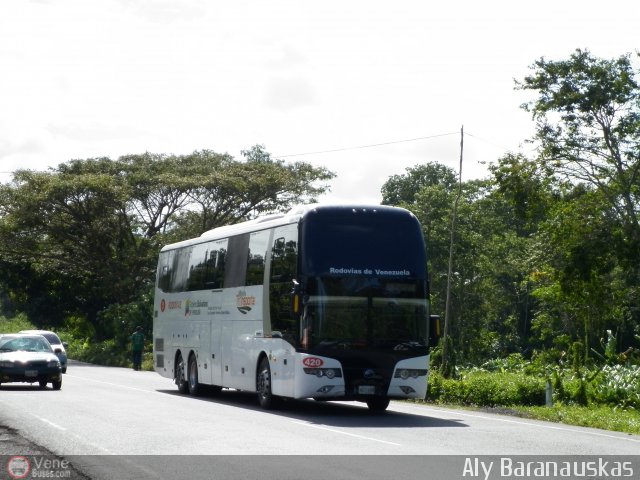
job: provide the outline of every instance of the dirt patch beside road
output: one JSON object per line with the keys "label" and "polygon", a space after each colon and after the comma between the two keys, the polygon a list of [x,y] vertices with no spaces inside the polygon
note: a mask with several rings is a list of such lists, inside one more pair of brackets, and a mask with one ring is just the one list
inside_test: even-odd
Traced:
{"label": "dirt patch beside road", "polygon": [[[53,477],[57,468],[60,473],[60,464],[64,465],[64,475],[58,475],[58,478],[63,478],[75,480],[88,480],[88,477],[77,471],[69,462],[23,437],[16,430],[0,425],[0,472],[7,472],[11,475],[12,468],[22,467],[28,463],[30,469],[36,470],[40,464],[40,473],[44,469],[46,473],[51,472]],[[20,474],[13,478],[23,478]]]}

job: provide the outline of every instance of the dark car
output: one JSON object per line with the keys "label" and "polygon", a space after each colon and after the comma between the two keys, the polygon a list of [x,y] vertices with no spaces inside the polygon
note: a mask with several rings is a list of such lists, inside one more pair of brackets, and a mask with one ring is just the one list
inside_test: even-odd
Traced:
{"label": "dark car", "polygon": [[0,337],[0,384],[14,382],[37,383],[44,389],[48,383],[52,383],[53,389],[60,390],[62,383],[61,363],[49,342],[42,335],[22,334],[5,334]]}

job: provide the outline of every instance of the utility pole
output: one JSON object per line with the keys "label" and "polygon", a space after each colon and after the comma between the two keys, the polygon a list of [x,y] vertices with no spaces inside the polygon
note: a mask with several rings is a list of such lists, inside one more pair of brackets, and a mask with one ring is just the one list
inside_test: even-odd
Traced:
{"label": "utility pole", "polygon": [[457,215],[457,211],[460,199],[462,195],[462,170],[464,132],[461,126],[460,149],[459,178],[457,195],[454,201],[451,224],[449,257],[446,292],[445,315],[443,337],[443,346],[441,372],[447,379],[451,373],[450,357],[451,353],[451,342],[449,337],[451,317],[450,309],[451,291],[451,281],[453,265],[453,257],[455,233]]}

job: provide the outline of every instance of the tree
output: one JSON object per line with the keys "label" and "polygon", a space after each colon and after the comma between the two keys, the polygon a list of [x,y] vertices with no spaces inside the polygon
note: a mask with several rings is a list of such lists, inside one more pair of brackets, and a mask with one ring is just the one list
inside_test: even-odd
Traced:
{"label": "tree", "polygon": [[[508,203],[496,190],[492,183],[485,181],[472,181],[462,183],[462,200],[459,205],[452,279],[451,336],[457,362],[480,361],[517,348],[519,344],[521,323],[524,293],[521,288],[523,248],[522,242],[514,232]],[[456,173],[444,165],[427,164],[407,169],[407,174],[394,176],[383,187],[383,199],[393,204],[392,200],[401,199],[396,205],[411,210],[421,222],[427,245],[431,283],[432,310],[441,314],[444,310],[449,252],[452,208],[457,191]]]}
{"label": "tree", "polygon": [[594,58],[588,51],[578,50],[568,60],[553,62],[541,58],[532,67],[534,73],[515,85],[517,89],[537,91],[538,98],[524,105],[524,109],[531,112],[536,124],[535,140],[540,144],[540,162],[575,182],[585,182],[601,191],[624,232],[619,250],[627,266],[637,274],[640,270],[640,225],[638,217],[640,194],[640,91],[629,54],[610,60]]}
{"label": "tree", "polygon": [[106,163],[103,159],[89,162],[92,171],[80,173],[76,162],[61,168],[57,173],[15,172],[13,184],[2,186],[5,209],[0,225],[0,247],[3,251],[2,272],[11,279],[10,288],[19,304],[36,322],[59,326],[65,316],[83,310],[89,320],[96,320],[99,311],[111,303],[130,301],[137,294],[139,284],[152,276],[152,263],[149,255],[153,246],[135,235],[133,219],[126,213],[127,188],[118,177],[92,168],[99,163]]}
{"label": "tree", "polygon": [[457,182],[457,177],[454,171],[444,165],[435,162],[431,162],[426,164],[407,168],[405,175],[394,175],[385,182],[381,189],[382,197],[382,204],[387,205],[411,204],[415,202],[415,197],[424,187],[440,185],[446,190],[454,188]]}
{"label": "tree", "polygon": [[335,176],[326,169],[302,163],[289,165],[271,158],[263,147],[257,146],[247,151],[245,162],[207,150],[179,156],[158,154],[127,155],[115,161],[103,158],[70,161],[46,172],[16,171],[12,183],[0,186],[0,277],[13,305],[29,314],[38,325],[57,326],[70,316],[82,316],[94,326],[96,339],[113,338],[117,329],[117,312],[145,310],[138,307],[151,289],[159,245],[195,236],[210,228],[235,222],[277,209],[290,208],[294,203],[308,201],[328,188],[324,183]]}
{"label": "tree", "polygon": [[[633,324],[637,325],[640,318],[638,309],[640,286],[640,226],[638,215],[640,206],[640,90],[629,54],[610,60],[594,58],[588,51],[576,50],[568,60],[552,62],[541,58],[532,66],[533,74],[516,83],[516,89],[537,91],[537,98],[523,105],[536,122],[535,140],[539,143],[539,163],[559,177],[564,176],[563,197],[554,208],[539,235],[548,262],[538,265],[545,273],[537,278],[547,280],[537,287],[536,295],[545,300],[546,308],[554,303],[565,322],[565,329],[585,336],[584,345],[586,351],[603,332],[604,324],[624,330],[618,338],[633,339]],[[539,318],[546,317],[541,310]]]}

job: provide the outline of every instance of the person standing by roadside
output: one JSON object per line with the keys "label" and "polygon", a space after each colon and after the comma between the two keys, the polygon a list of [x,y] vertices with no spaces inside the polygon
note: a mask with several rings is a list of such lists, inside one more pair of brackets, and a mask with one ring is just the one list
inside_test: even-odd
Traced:
{"label": "person standing by roadside", "polygon": [[140,370],[142,361],[142,354],[144,349],[144,345],[145,337],[143,333],[143,328],[139,325],[134,332],[131,337],[132,348],[133,368],[135,370]]}

